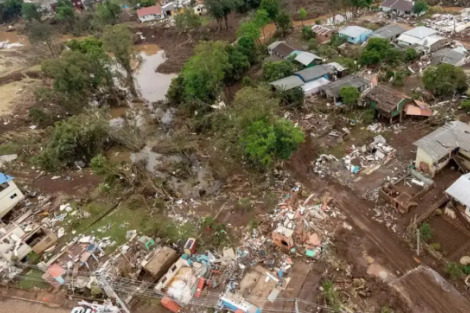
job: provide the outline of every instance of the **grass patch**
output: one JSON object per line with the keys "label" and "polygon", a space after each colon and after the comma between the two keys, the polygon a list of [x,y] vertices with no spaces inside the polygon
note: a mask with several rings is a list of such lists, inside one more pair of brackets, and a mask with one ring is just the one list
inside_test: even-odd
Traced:
{"label": "grass patch", "polygon": [[3,155],[16,154],[20,151],[20,147],[19,145],[11,141],[0,145],[0,155]]}
{"label": "grass patch", "polygon": [[40,277],[43,275],[43,272],[37,269],[32,269],[22,276],[20,280],[17,282],[16,287],[27,290],[34,289],[49,289],[50,285]]}
{"label": "grass patch", "polygon": [[339,159],[345,156],[346,152],[343,144],[342,143],[331,147],[326,148],[321,151],[321,155],[322,154],[332,155]]}

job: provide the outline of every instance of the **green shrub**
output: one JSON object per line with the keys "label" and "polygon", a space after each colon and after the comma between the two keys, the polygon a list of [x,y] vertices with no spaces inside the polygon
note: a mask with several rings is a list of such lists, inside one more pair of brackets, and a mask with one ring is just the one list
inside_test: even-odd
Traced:
{"label": "green shrub", "polygon": [[311,38],[309,41],[308,46],[308,50],[316,50],[318,47],[318,43],[316,39],[315,38]]}
{"label": "green shrub", "polygon": [[464,274],[462,271],[461,266],[455,262],[449,262],[447,266],[446,267],[446,273],[449,274],[450,278],[453,280],[460,279],[458,278],[463,278]]}
{"label": "green shrub", "polygon": [[242,198],[240,199],[239,199],[236,206],[237,210],[242,211],[250,211],[252,208],[251,200],[248,198]]}
{"label": "green shrub", "polygon": [[313,38],[315,38],[315,34],[310,26],[303,26],[301,31],[302,33],[302,38],[305,40],[309,40]]}
{"label": "green shrub", "polygon": [[375,120],[375,113],[376,113],[374,109],[368,109],[363,112],[362,119],[365,125],[366,124],[372,124]]}
{"label": "green shrub", "polygon": [[462,109],[463,109],[468,113],[470,113],[470,100],[464,100],[461,104]]}
{"label": "green shrub", "polygon": [[427,223],[423,223],[420,228],[419,231],[421,241],[422,240],[425,242],[427,242],[432,239],[432,231],[429,224]]}
{"label": "green shrub", "polygon": [[431,248],[436,251],[439,251],[441,249],[441,245],[438,243],[432,243],[430,244],[430,248]]}
{"label": "green shrub", "polygon": [[44,109],[36,107],[34,107],[29,110],[28,114],[33,123],[36,124],[41,127],[44,127],[52,125],[53,121],[53,119],[51,115],[47,113]]}

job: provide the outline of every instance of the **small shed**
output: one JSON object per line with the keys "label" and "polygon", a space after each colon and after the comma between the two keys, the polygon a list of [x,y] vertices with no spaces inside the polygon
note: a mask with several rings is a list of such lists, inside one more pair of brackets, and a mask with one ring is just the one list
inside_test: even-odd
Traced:
{"label": "small shed", "polygon": [[329,41],[333,35],[337,33],[337,30],[330,26],[322,25],[315,25],[312,27],[312,31],[313,31],[315,35],[315,39],[316,39],[318,43],[324,43]]}
{"label": "small shed", "polygon": [[387,25],[372,32],[369,38],[377,38],[386,39],[391,41],[395,41],[399,36],[401,34],[407,30],[402,26],[397,24],[390,24],[392,25]]}
{"label": "small shed", "polygon": [[288,59],[286,58],[293,52],[297,50],[284,43],[285,42],[281,42],[275,46],[272,50],[272,54],[276,55],[284,59]]}
{"label": "small shed", "polygon": [[178,255],[176,251],[168,247],[164,246],[160,250],[156,250],[154,255],[148,262],[144,267],[145,271],[147,272],[157,279],[160,279],[170,268],[178,259]]}
{"label": "small shed", "polygon": [[346,26],[338,32],[340,36],[344,37],[349,43],[354,44],[361,44],[365,42],[368,38],[372,32],[372,30],[359,26]]}
{"label": "small shed", "polygon": [[322,58],[312,53],[302,51],[295,57],[295,61],[299,62],[301,64],[306,67],[311,67],[321,63],[322,62]]}
{"label": "small shed", "polygon": [[406,96],[400,92],[386,87],[382,85],[378,85],[373,88],[365,95],[365,99],[368,105],[372,108],[378,111],[380,115],[388,119],[392,124],[393,118],[398,116],[402,121],[404,105],[410,101],[410,98]]}
{"label": "small shed", "polygon": [[433,115],[433,111],[429,108],[427,104],[421,101],[417,100],[414,99],[414,100],[406,105],[405,114],[408,116],[416,116],[429,117]]}
{"label": "small shed", "polygon": [[446,194],[453,199],[464,206],[465,206],[465,213],[470,219],[470,173],[463,175],[453,184],[446,190]]}

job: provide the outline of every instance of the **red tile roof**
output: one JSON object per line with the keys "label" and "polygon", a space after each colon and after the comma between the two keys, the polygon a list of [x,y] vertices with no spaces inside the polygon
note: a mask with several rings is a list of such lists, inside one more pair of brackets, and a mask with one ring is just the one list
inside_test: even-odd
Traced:
{"label": "red tile roof", "polygon": [[138,16],[141,17],[149,15],[154,15],[161,14],[161,6],[159,5],[154,5],[156,6],[152,6],[139,9],[136,11]]}

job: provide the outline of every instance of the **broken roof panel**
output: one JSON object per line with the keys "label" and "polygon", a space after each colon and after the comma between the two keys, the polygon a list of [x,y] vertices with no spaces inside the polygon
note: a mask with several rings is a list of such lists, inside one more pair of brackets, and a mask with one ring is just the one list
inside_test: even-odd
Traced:
{"label": "broken roof panel", "polygon": [[382,7],[394,9],[400,11],[407,12],[411,12],[413,8],[413,3],[412,1],[400,0],[387,0],[381,4],[381,8]]}
{"label": "broken roof panel", "polygon": [[468,174],[462,175],[459,179],[446,190],[446,193],[455,199],[462,204],[470,208],[470,173]]}
{"label": "broken roof panel", "polygon": [[400,25],[387,25],[383,27],[382,27],[371,33],[370,38],[378,38],[389,39],[393,38],[402,33],[406,31],[406,29]]}
{"label": "broken roof panel", "polygon": [[460,121],[453,121],[441,127],[424,137],[415,142],[414,145],[422,149],[431,157],[434,162],[438,161],[442,158],[450,153],[450,151],[460,147],[470,152],[470,125],[464,123]]}
{"label": "broken roof panel", "polygon": [[329,26],[323,25],[314,25],[312,28],[312,30],[314,33],[322,35],[332,33],[337,31],[333,28]]}
{"label": "broken roof panel", "polygon": [[13,180],[13,177],[7,175],[1,172],[0,173],[0,184],[2,184],[10,181]]}
{"label": "broken roof panel", "polygon": [[390,89],[382,85],[378,85],[371,89],[365,97],[377,103],[377,108],[385,112],[390,113],[396,109],[397,109],[399,103],[408,97],[396,90]]}
{"label": "broken roof panel", "polygon": [[290,76],[285,78],[269,83],[279,89],[286,91],[302,86],[305,83],[297,76]]}
{"label": "broken roof panel", "polygon": [[313,61],[318,60],[322,60],[322,58],[312,53],[308,52],[301,52],[296,56],[295,60],[300,63],[306,66],[310,65]]}
{"label": "broken roof panel", "polygon": [[450,48],[445,48],[434,53],[431,58],[432,62],[432,64],[438,64],[443,63],[450,64],[455,66],[465,58],[465,55],[461,53],[454,50],[448,49]]}
{"label": "broken roof panel", "polygon": [[294,74],[302,79],[304,82],[308,82],[322,77],[332,72],[330,67],[323,65],[318,65],[299,71]]}

